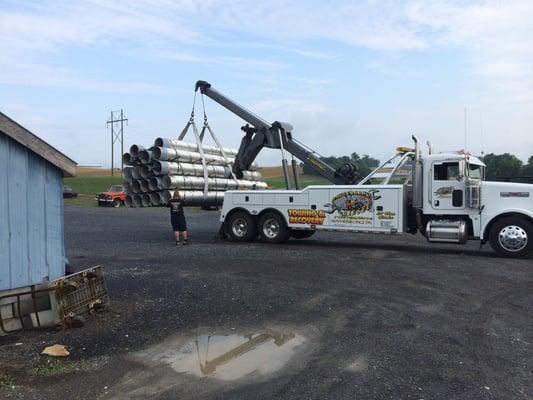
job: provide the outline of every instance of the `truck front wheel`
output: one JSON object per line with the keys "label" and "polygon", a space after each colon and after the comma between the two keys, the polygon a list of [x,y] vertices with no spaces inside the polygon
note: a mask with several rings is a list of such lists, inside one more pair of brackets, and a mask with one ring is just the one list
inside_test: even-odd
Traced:
{"label": "truck front wheel", "polygon": [[275,212],[267,212],[262,215],[259,221],[259,234],[263,242],[268,243],[282,243],[288,240],[290,233],[285,221],[282,216]]}
{"label": "truck front wheel", "polygon": [[237,211],[230,215],[226,222],[226,230],[228,234],[233,241],[240,242],[250,242],[254,240],[257,236],[257,228],[256,223],[252,216],[246,212],[242,211]]}
{"label": "truck front wheel", "polygon": [[507,217],[495,222],[489,233],[489,239],[491,246],[495,252],[504,257],[521,258],[529,257],[533,252],[533,225],[527,220],[514,217]]}
{"label": "truck front wheel", "polygon": [[113,202],[113,207],[117,208],[121,207],[122,203],[123,202],[119,199],[115,199]]}

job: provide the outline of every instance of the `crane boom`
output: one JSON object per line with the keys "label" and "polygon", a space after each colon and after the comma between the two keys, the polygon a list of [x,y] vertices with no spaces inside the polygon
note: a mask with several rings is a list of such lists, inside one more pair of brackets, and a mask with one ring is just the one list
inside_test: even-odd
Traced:
{"label": "crane boom", "polygon": [[[357,182],[356,166],[348,163],[336,169],[323,161],[311,151],[292,139],[292,126],[284,122],[276,121],[271,124],[214,89],[208,82],[199,80],[194,89],[207,96],[222,106],[240,117],[249,124],[241,128],[245,133],[236,156],[233,170],[237,177],[242,177],[242,171],[248,170],[260,151],[265,147],[287,151],[326,179],[335,184],[353,184]],[[286,171],[286,163],[284,159],[284,174],[289,188],[288,175]]]}

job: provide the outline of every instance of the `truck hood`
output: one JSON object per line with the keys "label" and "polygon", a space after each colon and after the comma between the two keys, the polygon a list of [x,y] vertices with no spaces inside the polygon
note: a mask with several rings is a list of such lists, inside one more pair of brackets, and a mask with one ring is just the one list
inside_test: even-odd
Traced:
{"label": "truck hood", "polygon": [[533,184],[502,182],[483,182],[481,188],[481,198],[484,209],[483,213],[488,217],[495,216],[507,212],[518,212],[533,217]]}
{"label": "truck hood", "polygon": [[494,192],[501,191],[501,197],[529,197],[533,199],[533,184],[521,183],[507,182],[487,181],[482,182],[482,187],[491,191]]}

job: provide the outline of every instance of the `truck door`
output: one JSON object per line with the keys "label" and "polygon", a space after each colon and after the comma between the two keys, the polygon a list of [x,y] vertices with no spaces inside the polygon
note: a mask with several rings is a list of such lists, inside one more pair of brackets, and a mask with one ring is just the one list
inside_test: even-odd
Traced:
{"label": "truck door", "polygon": [[465,179],[463,170],[460,160],[452,161],[434,162],[432,166],[432,182],[430,195],[432,208],[436,210],[456,210],[465,208]]}

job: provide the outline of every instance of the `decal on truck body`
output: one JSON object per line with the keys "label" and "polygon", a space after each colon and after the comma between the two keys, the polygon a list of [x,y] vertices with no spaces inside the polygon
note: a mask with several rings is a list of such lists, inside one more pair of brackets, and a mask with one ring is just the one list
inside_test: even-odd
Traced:
{"label": "decal on truck body", "polygon": [[381,198],[378,190],[373,189],[368,191],[350,191],[342,192],[334,196],[330,203],[323,205],[327,208],[326,213],[331,214],[338,213],[331,218],[331,223],[336,224],[343,225],[347,224],[352,225],[358,225],[373,226],[373,202]]}
{"label": "decal on truck body", "polygon": [[352,216],[372,210],[373,201],[382,198],[375,193],[379,193],[379,190],[371,190],[367,192],[359,191],[349,191],[340,193],[333,197],[330,203],[324,205],[324,207],[330,208],[326,212],[330,214],[337,212],[343,216]]}
{"label": "decal on truck body", "polygon": [[288,209],[289,221],[290,224],[301,224],[322,225],[326,217],[324,210],[302,209]]}

